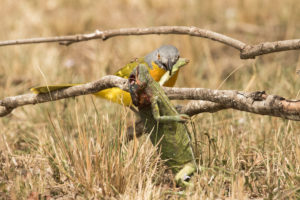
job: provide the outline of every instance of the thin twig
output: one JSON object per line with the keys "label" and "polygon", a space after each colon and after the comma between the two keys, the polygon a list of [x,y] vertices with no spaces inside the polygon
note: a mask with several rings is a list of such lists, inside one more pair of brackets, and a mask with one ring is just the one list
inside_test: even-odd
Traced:
{"label": "thin twig", "polygon": [[68,45],[79,42],[84,41],[96,39],[102,39],[103,41],[113,37],[120,36],[142,35],[159,34],[179,34],[205,38],[220,42],[224,44],[234,48],[240,51],[240,58],[245,59],[255,58],[255,56],[272,53],[275,52],[300,49],[300,39],[270,42],[261,43],[256,45],[249,45],[228,36],[208,30],[202,29],[196,27],[180,26],[157,26],[159,27],[137,28],[129,28],[106,30],[96,30],[95,32],[87,34],[80,34],[65,36],[45,37],[25,39],[13,40],[4,41],[0,42],[0,46],[17,45],[24,44],[41,43],[58,42],[63,45]]}
{"label": "thin twig", "polygon": [[[287,100],[281,97],[273,95],[268,95],[264,92],[246,92],[230,90],[214,90],[202,88],[173,88],[163,87],[166,93],[170,99],[176,99],[181,100],[185,99],[194,100],[204,100],[205,102],[201,101],[188,104],[179,111],[190,115],[194,115],[203,112],[215,112],[220,110],[229,108],[258,114],[274,116],[292,120],[300,121],[300,100],[296,101]],[[34,104],[57,100],[82,95],[91,94],[107,88],[118,87],[128,92],[128,80],[112,75],[104,77],[97,81],[60,90],[54,91],[49,93],[36,95],[37,94],[26,94],[17,96],[7,97],[0,101],[0,117],[9,114],[14,108],[30,104]]]}

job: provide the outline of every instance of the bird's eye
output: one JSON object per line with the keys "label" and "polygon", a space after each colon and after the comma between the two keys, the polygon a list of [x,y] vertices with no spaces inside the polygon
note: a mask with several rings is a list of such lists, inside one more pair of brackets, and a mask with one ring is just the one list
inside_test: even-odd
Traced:
{"label": "bird's eye", "polygon": [[162,63],[163,67],[167,70],[168,70],[168,66],[164,63]]}
{"label": "bird's eye", "polygon": [[160,58],[160,54],[157,55],[158,60],[160,60],[161,56]]}

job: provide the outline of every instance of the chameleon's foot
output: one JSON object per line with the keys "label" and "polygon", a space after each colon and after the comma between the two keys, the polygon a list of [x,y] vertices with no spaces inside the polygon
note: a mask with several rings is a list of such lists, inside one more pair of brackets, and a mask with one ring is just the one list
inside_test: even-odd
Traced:
{"label": "chameleon's foot", "polygon": [[193,184],[189,182],[193,173],[197,170],[197,169],[194,163],[188,163],[176,174],[175,179],[176,182],[179,186],[184,187],[193,187]]}
{"label": "chameleon's foot", "polygon": [[181,122],[185,122],[189,120],[190,120],[190,116],[189,116],[185,114],[181,114],[174,116],[175,120],[173,121]]}

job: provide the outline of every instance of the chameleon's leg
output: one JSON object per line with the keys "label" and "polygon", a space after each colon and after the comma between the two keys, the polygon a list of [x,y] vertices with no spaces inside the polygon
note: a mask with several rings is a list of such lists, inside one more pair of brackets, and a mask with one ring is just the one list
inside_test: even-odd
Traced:
{"label": "chameleon's leg", "polygon": [[191,162],[186,164],[185,164],[183,168],[175,175],[175,180],[178,185],[184,187],[193,187],[193,184],[188,182],[191,178],[191,176],[196,170],[197,172],[197,168],[193,162]]}
{"label": "chameleon's leg", "polygon": [[145,125],[143,121],[139,119],[140,120],[136,120],[135,125],[135,129],[133,126],[129,126],[127,129],[127,133],[126,137],[127,141],[131,141],[134,137],[134,135],[135,133],[137,138],[138,137],[142,136],[142,135],[145,131]]}
{"label": "chameleon's leg", "polygon": [[157,101],[157,97],[154,97],[151,104],[152,104],[151,109],[152,107],[152,113],[156,121],[164,123],[169,122],[185,122],[191,118],[189,116],[185,114],[181,114],[170,116],[160,116],[159,107]]}

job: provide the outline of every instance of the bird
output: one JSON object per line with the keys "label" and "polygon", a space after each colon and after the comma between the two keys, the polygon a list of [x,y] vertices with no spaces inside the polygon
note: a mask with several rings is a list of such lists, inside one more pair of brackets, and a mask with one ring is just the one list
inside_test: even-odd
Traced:
{"label": "bird", "polygon": [[[163,86],[170,87],[174,86],[178,76],[179,68],[186,64],[189,63],[187,59],[184,60],[184,64],[180,65],[178,69],[176,68],[174,71],[173,66],[176,64],[180,57],[179,50],[175,46],[171,45],[163,45],[149,53],[145,56],[140,58],[136,58],[117,71],[114,75],[127,79],[130,75],[134,68],[135,68],[140,64],[146,65],[148,69],[150,74],[155,81],[159,82],[166,72],[169,72],[169,77],[164,81]],[[131,106],[132,102],[131,97],[129,93],[120,89],[120,88],[115,87],[111,88],[105,89],[93,94],[97,97],[103,98],[110,101],[127,106]],[[30,89],[34,94],[48,93],[48,92],[66,88],[80,84],[72,84],[67,84],[51,85],[35,87]]]}

